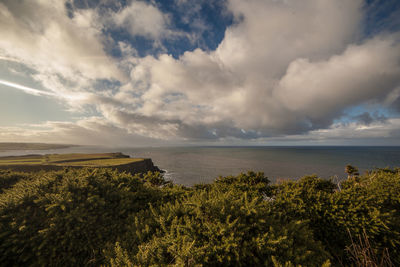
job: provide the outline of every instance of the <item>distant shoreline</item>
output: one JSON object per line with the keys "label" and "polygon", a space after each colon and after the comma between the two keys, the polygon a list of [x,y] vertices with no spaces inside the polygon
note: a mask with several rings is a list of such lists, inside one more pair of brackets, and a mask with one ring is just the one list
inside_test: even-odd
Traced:
{"label": "distant shoreline", "polygon": [[16,143],[10,142],[0,142],[0,152],[4,152],[16,150],[39,150],[60,149],[72,147],[74,147],[78,145],[66,144],[58,144],[38,143],[20,143],[14,142]]}

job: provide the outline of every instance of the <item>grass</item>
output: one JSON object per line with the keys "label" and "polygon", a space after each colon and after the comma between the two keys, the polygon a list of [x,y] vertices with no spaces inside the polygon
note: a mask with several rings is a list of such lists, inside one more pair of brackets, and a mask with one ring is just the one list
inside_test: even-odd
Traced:
{"label": "grass", "polygon": [[10,161],[4,160],[0,160],[0,166],[5,165],[36,165],[43,164],[43,162],[39,161],[28,161],[26,160],[22,161],[23,160],[19,161],[15,160],[17,161],[8,160]]}
{"label": "grass", "polygon": [[119,158],[124,155],[120,153],[102,153],[90,154],[74,153],[72,154],[54,154],[46,155],[44,156],[47,161],[52,162],[62,162],[76,160],[100,159],[110,159]]}
{"label": "grass", "polygon": [[144,159],[138,158],[123,158],[121,159],[104,159],[90,160],[86,160],[75,162],[62,163],[59,165],[66,166],[84,166],[88,167],[97,166],[111,166],[127,164],[134,162],[142,161]]}
{"label": "grass", "polygon": [[109,153],[89,154],[85,154],[75,153],[73,154],[61,154],[39,155],[16,156],[4,157],[0,157],[0,166],[30,165],[44,165],[69,166],[79,166],[86,167],[84,166],[96,167],[115,166],[127,164],[134,162],[142,161],[144,159],[138,158],[129,158],[129,156],[124,155],[121,153]]}

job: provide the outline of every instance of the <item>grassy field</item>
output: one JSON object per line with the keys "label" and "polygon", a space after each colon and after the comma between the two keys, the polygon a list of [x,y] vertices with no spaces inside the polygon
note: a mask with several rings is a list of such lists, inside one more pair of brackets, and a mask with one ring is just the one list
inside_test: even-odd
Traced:
{"label": "grassy field", "polygon": [[119,159],[102,159],[90,160],[86,160],[75,162],[61,163],[62,166],[83,166],[87,167],[100,166],[105,166],[103,167],[110,166],[121,165],[128,164],[134,162],[143,161],[143,159],[139,158],[121,158]]}
{"label": "grassy field", "polygon": [[38,155],[14,156],[4,157],[0,157],[0,166],[30,165],[46,165],[65,166],[100,167],[107,167],[128,164],[133,162],[144,161],[140,158],[131,158],[121,153],[109,153],[89,154],[85,154],[75,153],[73,154],[60,154]]}

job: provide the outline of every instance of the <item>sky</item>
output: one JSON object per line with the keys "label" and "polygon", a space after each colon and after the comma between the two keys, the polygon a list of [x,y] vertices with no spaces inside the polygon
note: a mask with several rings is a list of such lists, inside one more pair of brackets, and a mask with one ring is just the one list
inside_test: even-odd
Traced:
{"label": "sky", "polygon": [[0,142],[36,142],[115,146],[216,145],[400,145],[400,1],[396,0],[167,0],[160,1],[114,0],[0,0]]}

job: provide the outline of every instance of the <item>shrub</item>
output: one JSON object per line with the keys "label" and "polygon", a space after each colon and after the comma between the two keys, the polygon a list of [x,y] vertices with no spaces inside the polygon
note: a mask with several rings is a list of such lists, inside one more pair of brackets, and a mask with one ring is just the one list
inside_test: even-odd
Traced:
{"label": "shrub", "polygon": [[106,169],[92,169],[68,170],[38,174],[32,179],[20,181],[0,196],[0,261],[6,265],[55,265],[59,266],[74,265],[97,265],[103,262],[102,250],[109,243],[114,244],[118,237],[125,232],[126,220],[130,214],[137,212],[148,207],[148,203],[157,201],[159,196],[158,189],[144,185],[143,181],[130,175]]}
{"label": "shrub", "polygon": [[[210,187],[200,189],[174,202],[170,202],[158,207],[154,207],[147,213],[143,211],[132,218],[132,223],[125,239],[115,245],[115,254],[110,260],[113,266],[132,265],[146,266],[153,265],[161,266],[165,265],[194,266],[198,264],[209,266],[249,266],[272,265],[274,261],[283,263],[288,262],[307,266],[314,265],[320,265],[328,259],[328,255],[318,241],[314,241],[313,235],[306,222],[295,219],[290,219],[281,213],[272,213],[271,204],[260,197],[253,196],[244,191],[238,193],[236,185],[243,185],[247,176],[250,181],[257,180],[256,184],[261,182],[253,172],[246,175],[240,175],[236,180],[232,177],[225,179],[220,179]],[[232,185],[232,191],[220,186],[221,183],[227,183]]]}
{"label": "shrub", "polygon": [[331,181],[308,175],[298,181],[288,181],[273,186],[262,173],[251,172],[237,176],[219,177],[214,183],[185,187],[166,182],[159,173],[134,176],[107,169],[67,169],[62,171],[53,171],[29,174],[4,171],[0,171],[0,226],[0,261],[2,265],[42,265],[71,266],[109,264],[115,266],[164,265],[259,266],[329,266],[331,261],[333,265],[356,265],[373,259],[377,262],[400,264],[400,169],[379,169],[357,177],[351,177],[342,183],[339,191]]}
{"label": "shrub", "polygon": [[29,174],[21,172],[16,172],[8,170],[1,170],[0,168],[0,195],[5,190],[11,187],[16,183],[21,180],[25,180],[30,178],[28,177],[31,177],[31,174]]}
{"label": "shrub", "polygon": [[352,245],[351,236],[358,238],[365,233],[377,255],[381,255],[387,250],[394,263],[400,264],[400,233],[400,179],[399,172],[378,170],[355,179],[351,178],[342,183],[342,191],[334,190],[334,183],[313,176],[304,178],[297,182],[288,182],[274,187],[273,192],[276,212],[284,212],[289,217],[309,220],[309,225],[317,239],[322,242],[337,263],[350,264],[352,257],[345,248]]}

